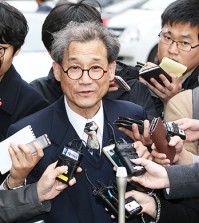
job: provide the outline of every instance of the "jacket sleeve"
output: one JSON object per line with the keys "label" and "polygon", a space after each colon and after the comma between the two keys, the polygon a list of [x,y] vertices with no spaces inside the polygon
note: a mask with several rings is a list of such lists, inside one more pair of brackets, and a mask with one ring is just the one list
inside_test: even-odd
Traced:
{"label": "jacket sleeve", "polygon": [[179,222],[182,223],[193,223],[198,222],[199,216],[199,200],[197,199],[191,199],[171,200],[169,201],[164,199],[160,199],[161,205],[161,209],[159,223],[175,223]]}
{"label": "jacket sleeve", "polygon": [[51,206],[50,201],[46,201],[42,203],[40,203],[37,193],[36,187],[36,183],[35,183],[16,190],[1,190],[0,193],[0,222],[14,222],[18,220],[24,220],[43,213],[51,211],[50,210]]}
{"label": "jacket sleeve", "polygon": [[169,199],[182,198],[195,197],[199,197],[199,162],[189,165],[176,165],[168,167],[166,167],[170,183],[170,189],[169,194],[165,192],[165,197]]}

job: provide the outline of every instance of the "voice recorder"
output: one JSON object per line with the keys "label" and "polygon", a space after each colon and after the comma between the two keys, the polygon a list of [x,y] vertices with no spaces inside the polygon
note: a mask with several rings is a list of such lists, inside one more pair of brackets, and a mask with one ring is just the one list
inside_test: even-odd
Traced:
{"label": "voice recorder", "polygon": [[62,165],[68,166],[68,171],[62,174],[58,175],[56,179],[64,183],[68,184],[70,180],[74,177],[74,173],[76,170],[78,166],[80,166],[82,155],[81,150],[82,144],[80,147],[76,148],[75,149],[71,147],[72,143],[70,143],[66,146],[64,146],[64,148],[62,152],[59,157],[59,159],[57,165],[58,166],[64,166]]}

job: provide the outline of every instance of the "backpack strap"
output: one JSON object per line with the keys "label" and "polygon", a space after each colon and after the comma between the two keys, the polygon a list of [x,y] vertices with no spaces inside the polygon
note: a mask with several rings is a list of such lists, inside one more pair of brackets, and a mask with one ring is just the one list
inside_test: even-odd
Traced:
{"label": "backpack strap", "polygon": [[192,97],[193,111],[193,119],[198,119],[199,121],[199,87],[197,87],[193,89]]}

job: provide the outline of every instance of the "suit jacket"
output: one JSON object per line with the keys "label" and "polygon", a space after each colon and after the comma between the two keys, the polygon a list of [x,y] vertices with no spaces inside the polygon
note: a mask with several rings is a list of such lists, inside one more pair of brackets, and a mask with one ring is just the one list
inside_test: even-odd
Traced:
{"label": "suit jacket", "polygon": [[170,183],[170,190],[169,194],[165,193],[166,198],[172,199],[179,198],[195,197],[199,197],[199,162],[189,165],[176,165],[168,167],[166,167]]}
{"label": "suit jacket", "polygon": [[[0,142],[6,138],[7,131],[9,126],[24,117],[40,110],[48,105],[47,101],[32,87],[26,82],[20,76],[15,69],[13,64],[6,73],[0,83],[0,102],[1,100],[0,109]],[[6,178],[0,174],[0,183]]]}
{"label": "suit jacket", "polygon": [[43,202],[43,204],[39,201],[36,188],[36,184],[32,184],[19,189],[13,190],[1,190],[0,193],[0,222],[4,223],[15,222],[16,220],[20,220],[28,218],[40,214],[50,211],[50,203],[49,201]]}
{"label": "suit jacket", "polygon": [[[64,145],[73,140],[79,138],[73,127],[70,123],[68,119],[64,104],[64,97],[61,97],[58,101],[43,110],[21,120],[13,125],[9,129],[9,134],[12,134],[25,126],[30,124],[34,132],[37,137],[45,133],[47,133],[51,141],[52,145],[44,150],[45,155],[39,162],[32,172],[28,179],[30,183],[37,181],[40,177],[48,165],[57,160],[63,149]],[[105,212],[104,207],[96,203],[91,192],[91,187],[86,179],[84,171],[80,174],[76,174],[77,183],[73,186],[69,187],[51,202],[52,208],[50,213],[44,216],[45,223],[57,222],[62,223],[68,222],[75,223],[93,223],[102,221],[96,219],[93,213],[97,210],[99,210],[99,219],[102,215],[106,220],[102,222],[112,222],[110,215]],[[113,134],[112,130],[107,123],[112,124],[114,120],[118,118],[118,116],[127,116],[135,119],[142,120],[146,118],[146,113],[142,107],[126,101],[112,100],[103,99],[104,119],[103,146],[108,145],[111,138],[113,138]],[[101,155],[101,160],[98,164],[88,157],[92,155],[84,148],[83,151],[83,158],[81,164],[84,170],[85,165],[88,165],[91,170],[96,169],[96,174],[92,175],[88,168],[88,174],[91,181],[96,182],[95,180],[106,180],[105,184],[115,179],[115,173],[111,164],[104,154]],[[119,131],[117,127],[113,125],[115,137],[118,141],[121,136],[128,141],[131,142],[133,141],[120,131]]]}
{"label": "suit jacket", "polygon": [[[87,170],[88,176],[93,183],[97,180],[105,180],[105,183],[115,179],[115,172],[113,172],[112,164],[108,160],[102,153],[101,158],[102,162],[96,163],[89,159],[90,153],[83,147],[83,157],[81,165],[83,169],[83,172],[75,175],[77,182],[74,186],[66,188],[61,194],[51,201],[51,211],[43,216],[45,223],[67,223],[110,223],[117,222],[117,219],[112,221],[109,214],[106,214],[103,206],[96,204],[84,172],[85,165],[90,166]],[[76,132],[69,122],[64,105],[63,96],[59,101],[43,110],[28,117],[11,126],[9,130],[10,135],[25,126],[31,124],[36,135],[37,136],[47,133],[51,139],[52,145],[44,150],[45,155],[34,169],[28,179],[29,182],[37,181],[48,165],[58,159],[58,157],[62,151],[65,144],[78,137]],[[178,222],[183,223],[194,223],[198,221],[199,217],[199,200],[178,200],[166,201],[162,195],[161,204],[162,208],[161,209],[160,223],[174,223]],[[103,136],[103,146],[107,145],[110,138],[112,138],[112,130],[106,126],[108,121],[111,125],[118,116],[126,116],[138,119],[144,119],[146,114],[141,107],[126,101],[115,101],[103,100],[105,122]],[[131,140],[117,129],[117,127],[113,126],[116,138],[117,139],[122,137],[129,142],[131,142]],[[125,221],[134,223],[140,222],[140,218],[134,218],[130,220]],[[98,211],[98,219],[95,219],[94,211]],[[96,170],[92,176],[90,170],[90,169]],[[102,221],[99,215],[102,215],[106,220]],[[104,169],[104,162],[108,168]]]}
{"label": "suit jacket", "polygon": [[1,82],[0,83],[0,100],[2,104],[0,106],[0,141],[4,140],[9,126],[22,118],[35,112],[39,110],[40,110],[48,105],[47,101],[32,87],[26,82],[22,79],[20,75],[18,74],[13,65],[9,68],[9,69],[5,74]]}

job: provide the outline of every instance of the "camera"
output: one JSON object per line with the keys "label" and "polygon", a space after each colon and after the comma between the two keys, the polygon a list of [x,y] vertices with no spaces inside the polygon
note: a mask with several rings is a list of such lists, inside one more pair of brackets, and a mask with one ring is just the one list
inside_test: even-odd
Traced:
{"label": "camera", "polygon": [[132,163],[130,159],[135,159],[139,158],[137,153],[135,149],[131,143],[127,143],[125,140],[121,139],[123,141],[115,142],[115,146],[114,148],[115,152],[118,156],[122,164],[126,169],[127,171],[128,177],[137,176],[144,174],[146,171],[144,167],[140,165],[136,165]]}
{"label": "camera", "polygon": [[57,166],[61,166],[65,165],[68,166],[68,171],[62,174],[60,174],[55,178],[58,180],[64,183],[68,184],[70,180],[74,177],[74,173],[76,170],[78,166],[80,166],[81,161],[82,157],[81,149],[82,145],[81,146],[81,147],[76,148],[72,148],[72,143],[70,143],[66,146],[64,146],[64,148],[62,152],[59,157],[59,159],[57,165]]}

